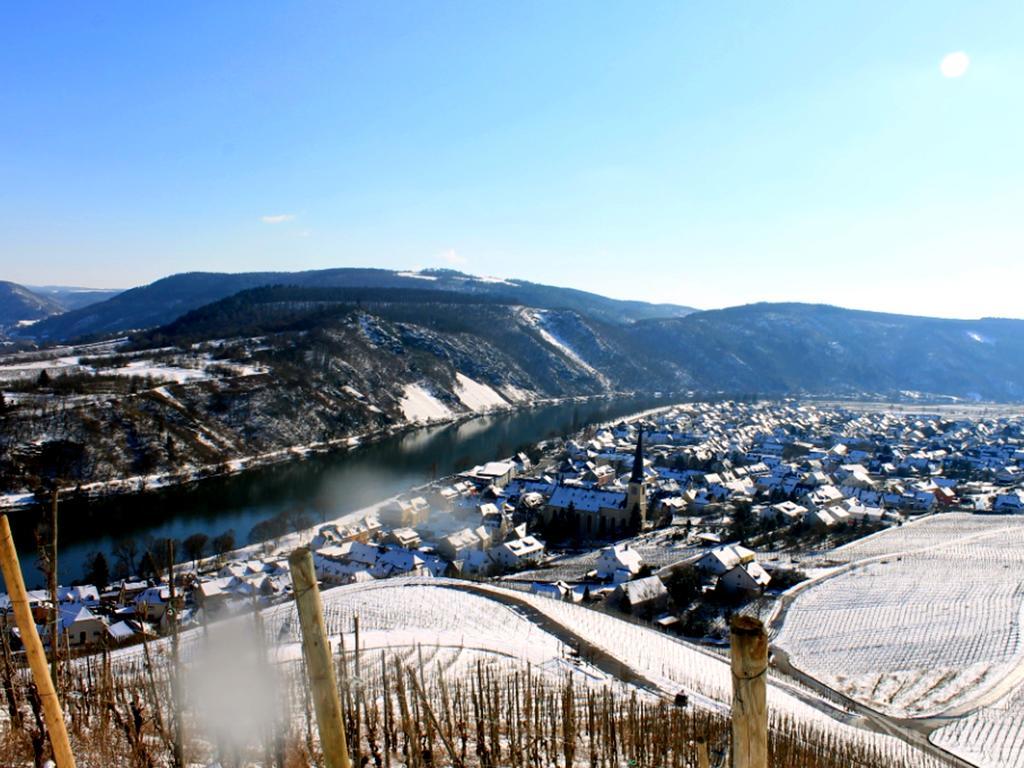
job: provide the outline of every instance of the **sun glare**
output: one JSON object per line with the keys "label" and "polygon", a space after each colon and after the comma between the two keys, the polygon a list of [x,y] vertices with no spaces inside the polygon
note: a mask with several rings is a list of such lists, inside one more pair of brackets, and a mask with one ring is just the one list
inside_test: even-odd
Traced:
{"label": "sun glare", "polygon": [[970,58],[964,51],[958,51],[947,54],[942,60],[940,65],[940,69],[943,76],[949,78],[958,78],[965,74],[970,64]]}

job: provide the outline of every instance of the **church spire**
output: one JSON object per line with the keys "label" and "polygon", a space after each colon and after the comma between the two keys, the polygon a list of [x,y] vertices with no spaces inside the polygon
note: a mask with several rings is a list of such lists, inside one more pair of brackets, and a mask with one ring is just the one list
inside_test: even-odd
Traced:
{"label": "church spire", "polygon": [[641,428],[638,433],[637,443],[635,453],[631,476],[630,483],[642,483],[644,478],[643,467],[643,442],[642,438],[643,432]]}

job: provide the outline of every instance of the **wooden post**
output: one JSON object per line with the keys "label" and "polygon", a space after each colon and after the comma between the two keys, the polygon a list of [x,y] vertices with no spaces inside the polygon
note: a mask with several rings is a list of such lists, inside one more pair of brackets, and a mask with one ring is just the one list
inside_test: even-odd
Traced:
{"label": "wooden post", "polygon": [[303,645],[322,749],[325,757],[327,768],[351,768],[345,734],[343,717],[327,634],[324,625],[322,609],[312,555],[307,547],[301,547],[290,553],[289,560],[292,580],[303,639]]}
{"label": "wooden post", "polygon": [[28,598],[7,516],[0,514],[0,565],[31,670],[33,680],[43,708],[43,715],[56,762],[58,768],[75,768],[75,761],[70,746],[61,708],[47,664],[46,655],[28,604]]}
{"label": "wooden post", "polygon": [[176,591],[174,563],[175,553],[174,541],[168,537],[166,544],[166,556],[168,569],[170,622],[171,626],[172,666],[170,681],[172,686],[174,737],[174,765],[178,768],[184,768],[185,764],[184,747],[184,738],[183,708],[180,673],[179,634],[179,620]]}
{"label": "wooden post", "polygon": [[736,616],[731,623],[731,665],[733,684],[732,723],[732,768],[768,768],[768,724],[766,698],[766,683],[768,652],[767,634],[761,621],[749,616]]}
{"label": "wooden post", "polygon": [[59,702],[60,690],[59,664],[60,648],[58,633],[58,627],[60,619],[60,604],[58,592],[58,515],[59,489],[55,482],[52,494],[50,514],[50,542],[48,584],[53,613],[50,620],[51,674]]}
{"label": "wooden post", "polygon": [[697,762],[698,768],[710,768],[709,756],[707,743],[704,738],[698,738],[696,742]]}

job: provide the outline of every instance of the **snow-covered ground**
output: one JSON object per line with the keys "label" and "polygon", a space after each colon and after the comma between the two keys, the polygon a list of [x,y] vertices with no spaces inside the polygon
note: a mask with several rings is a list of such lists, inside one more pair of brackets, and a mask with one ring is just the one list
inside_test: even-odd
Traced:
{"label": "snow-covered ground", "polygon": [[400,407],[405,418],[411,422],[426,422],[451,418],[454,413],[422,385],[413,383],[405,385],[403,395],[400,401]]}
{"label": "snow-covered ground", "polygon": [[454,393],[463,405],[476,412],[483,412],[495,408],[507,408],[509,404],[496,391],[486,384],[480,383],[457,371]]}
{"label": "snow-covered ground", "polygon": [[[361,649],[392,649],[443,667],[450,680],[482,659],[502,663],[529,663],[535,669],[562,676],[568,670],[595,684],[634,685],[620,681],[626,677],[640,685],[637,693],[671,698],[682,689],[690,692],[692,705],[726,712],[731,696],[731,676],[727,660],[645,626],[584,607],[495,586],[445,579],[393,579],[324,590],[322,597],[326,628],[336,651],[344,633],[346,648],[354,647],[354,618],[359,617]],[[903,758],[923,768],[937,768],[936,763],[899,740],[840,722],[828,714],[828,706],[792,686],[771,678],[769,685],[769,707],[773,720],[792,719],[840,744],[855,744],[875,748],[894,759]],[[298,659],[301,635],[293,603],[271,607],[262,613],[262,623],[279,661]],[[601,670],[608,666],[572,658],[563,637],[582,636],[619,669],[617,681]],[[206,642],[203,630],[197,628],[182,635],[182,658],[187,661]],[[112,654],[114,666],[138,666],[143,650],[135,646]],[[164,639],[149,644],[155,659],[167,659],[168,641]]]}
{"label": "snow-covered ground", "polygon": [[1018,686],[1009,694],[990,705],[957,720],[933,733],[931,737],[932,742],[982,768],[1024,768],[1024,686]]}
{"label": "snow-covered ground", "polygon": [[161,381],[179,383],[208,379],[210,376],[203,367],[188,368],[173,365],[159,364],[147,359],[142,359],[130,362],[121,367],[105,369],[102,371],[105,375],[154,378]]}
{"label": "snow-covered ground", "polygon": [[798,593],[788,612],[775,644],[789,652],[794,665],[830,686],[887,714],[903,717],[961,716],[980,704],[984,709],[937,732],[933,741],[965,755],[986,754],[985,765],[1024,766],[1024,639],[1021,628],[1024,611],[1024,517],[986,517],[955,513],[939,515],[883,532],[834,551],[831,558],[849,566]]}

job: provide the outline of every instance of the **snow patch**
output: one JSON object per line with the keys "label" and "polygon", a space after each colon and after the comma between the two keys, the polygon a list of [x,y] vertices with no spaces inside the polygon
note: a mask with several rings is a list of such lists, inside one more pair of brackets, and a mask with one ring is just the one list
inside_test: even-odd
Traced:
{"label": "snow patch", "polygon": [[490,276],[478,276],[474,278],[478,282],[510,286],[515,288],[515,284],[506,279]]}
{"label": "snow patch", "polygon": [[533,392],[516,386],[512,384],[506,384],[501,387],[501,392],[504,397],[509,400],[516,403],[520,403],[532,401],[537,396]]}
{"label": "snow patch", "polygon": [[405,384],[404,393],[399,404],[405,418],[410,421],[427,421],[450,418],[453,414],[451,410],[421,384]]}
{"label": "snow patch", "polygon": [[458,371],[456,377],[457,381],[454,392],[457,398],[468,408],[474,411],[481,412],[497,407],[507,407],[508,403],[493,389],[488,385],[477,382]]}
{"label": "snow patch", "polygon": [[123,367],[107,369],[103,372],[108,375],[134,377],[150,377],[156,379],[178,383],[208,379],[210,377],[205,370],[198,368],[184,368],[175,366],[156,364],[149,360],[132,361]]}
{"label": "snow patch", "polygon": [[544,310],[523,310],[521,315],[529,325],[536,329],[544,341],[554,347],[580,367],[595,376],[603,380],[603,376],[580,356],[576,351],[563,340],[553,333],[546,325],[546,319],[548,312]]}
{"label": "snow patch", "polygon": [[349,385],[343,385],[342,390],[351,396],[359,400],[365,399],[363,394],[359,391],[353,387]]}

